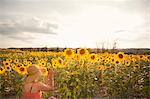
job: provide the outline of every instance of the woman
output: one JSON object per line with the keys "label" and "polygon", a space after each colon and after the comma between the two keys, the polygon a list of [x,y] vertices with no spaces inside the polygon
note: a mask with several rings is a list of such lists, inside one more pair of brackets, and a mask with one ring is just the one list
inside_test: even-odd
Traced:
{"label": "woman", "polygon": [[38,66],[34,64],[33,64],[27,68],[28,75],[27,76],[25,80],[23,88],[22,99],[42,99],[41,94],[42,96],[41,91],[45,91],[54,90],[54,74],[52,69],[48,69],[48,74],[45,78],[44,83],[39,81],[39,79],[42,74],[42,70],[38,68]]}

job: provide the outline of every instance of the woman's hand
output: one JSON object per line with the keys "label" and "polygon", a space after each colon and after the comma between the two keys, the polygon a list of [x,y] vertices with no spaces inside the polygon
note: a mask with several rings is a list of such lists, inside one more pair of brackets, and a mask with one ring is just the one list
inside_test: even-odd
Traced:
{"label": "woman's hand", "polygon": [[48,69],[48,75],[47,76],[49,85],[53,88],[54,88],[54,72],[52,68],[48,68],[47,71]]}
{"label": "woman's hand", "polygon": [[48,72],[48,76],[51,77],[55,76],[54,75],[54,72],[52,68],[47,68]]}

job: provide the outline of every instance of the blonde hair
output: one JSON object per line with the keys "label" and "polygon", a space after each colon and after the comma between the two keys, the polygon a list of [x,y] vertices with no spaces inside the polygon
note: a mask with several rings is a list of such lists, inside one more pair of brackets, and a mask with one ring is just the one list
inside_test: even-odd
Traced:
{"label": "blonde hair", "polygon": [[28,75],[26,79],[26,82],[32,82],[38,79],[42,74],[41,75],[41,70],[39,68],[36,64],[33,64],[27,68],[27,71]]}

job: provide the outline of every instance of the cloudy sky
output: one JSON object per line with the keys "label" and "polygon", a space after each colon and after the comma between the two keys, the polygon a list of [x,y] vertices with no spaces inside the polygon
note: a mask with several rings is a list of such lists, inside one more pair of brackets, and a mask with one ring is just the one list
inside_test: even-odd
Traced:
{"label": "cloudy sky", "polygon": [[104,43],[104,48],[112,48],[114,42],[117,42],[117,48],[150,48],[150,0],[0,0],[0,48],[17,47],[75,47],[93,47],[97,48],[97,47],[101,48]]}

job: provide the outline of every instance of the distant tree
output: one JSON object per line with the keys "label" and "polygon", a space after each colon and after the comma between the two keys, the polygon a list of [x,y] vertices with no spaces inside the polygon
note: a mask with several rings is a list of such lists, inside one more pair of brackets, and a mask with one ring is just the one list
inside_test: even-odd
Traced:
{"label": "distant tree", "polygon": [[113,42],[112,53],[116,53],[117,51],[117,41],[116,40]]}

